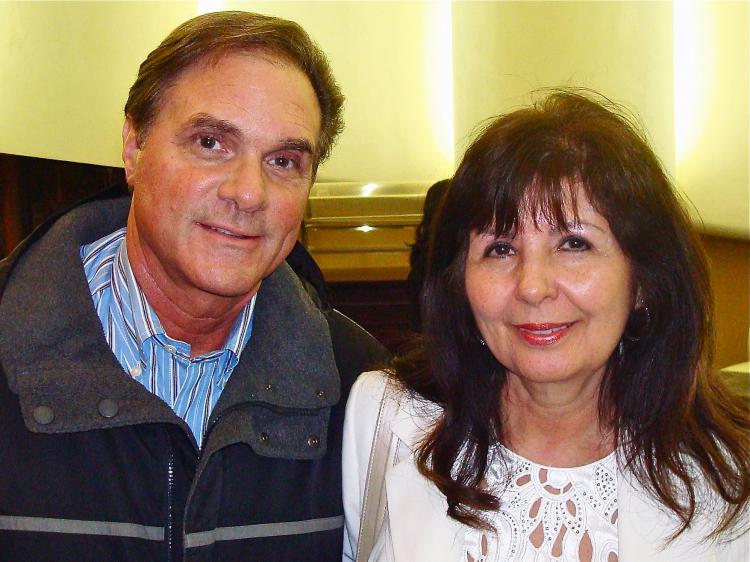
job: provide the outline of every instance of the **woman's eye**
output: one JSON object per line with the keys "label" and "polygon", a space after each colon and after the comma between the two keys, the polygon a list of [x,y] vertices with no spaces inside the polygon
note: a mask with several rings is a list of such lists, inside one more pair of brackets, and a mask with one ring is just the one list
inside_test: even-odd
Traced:
{"label": "woman's eye", "polygon": [[574,251],[582,251],[590,249],[591,245],[584,239],[580,237],[576,236],[571,236],[564,239],[560,247],[565,250]]}
{"label": "woman's eye", "polygon": [[485,252],[485,256],[490,257],[500,257],[502,258],[511,256],[515,253],[515,249],[510,244],[501,242],[495,242],[489,246]]}

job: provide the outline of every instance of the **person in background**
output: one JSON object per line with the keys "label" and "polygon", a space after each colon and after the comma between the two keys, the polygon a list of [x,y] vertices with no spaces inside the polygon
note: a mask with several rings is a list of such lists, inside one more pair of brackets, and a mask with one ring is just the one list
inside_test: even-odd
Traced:
{"label": "person in background", "polygon": [[749,561],[750,427],[748,401],[730,392],[712,366],[712,296],[701,242],[663,168],[624,109],[587,91],[558,91],[530,106],[492,120],[466,152],[432,225],[422,303],[424,337],[412,352],[397,358],[388,372],[369,372],[358,379],[348,400],[344,450],[345,560],[457,562],[513,562],[547,560],[598,562],[741,562]]}
{"label": "person in background", "polygon": [[422,219],[415,232],[415,241],[411,248],[409,259],[410,265],[410,270],[407,276],[406,285],[411,304],[410,327],[412,331],[417,333],[421,332],[422,326],[419,300],[422,289],[426,266],[426,260],[429,236],[431,230],[430,225],[439,207],[442,197],[446,190],[449,183],[448,178],[435,183],[427,190],[424,201]]}
{"label": "person in background", "polygon": [[152,561],[245,560],[333,561],[341,559],[343,532],[340,461],[344,404],[354,378],[369,364],[382,361],[386,352],[366,332],[325,304],[311,282],[304,285],[284,261],[296,242],[310,187],[342,126],[342,97],[324,55],[297,23],[245,11],[201,15],[177,27],[143,62],[126,103],[122,154],[132,198],[106,198],[83,205],[40,228],[0,265],[0,559],[18,561]]}

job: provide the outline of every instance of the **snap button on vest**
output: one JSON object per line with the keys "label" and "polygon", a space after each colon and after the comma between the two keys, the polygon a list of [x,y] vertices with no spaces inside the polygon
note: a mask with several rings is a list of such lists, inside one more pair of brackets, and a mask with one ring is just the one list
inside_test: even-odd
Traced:
{"label": "snap button on vest", "polygon": [[265,433],[260,433],[259,438],[261,443],[267,443],[269,438],[267,434]]}
{"label": "snap button on vest", "polygon": [[119,411],[119,407],[116,401],[112,399],[104,399],[99,402],[98,407],[98,411],[102,417],[107,418],[112,418],[116,416]]}
{"label": "snap button on vest", "polygon": [[47,425],[51,423],[54,419],[54,412],[51,407],[45,405],[34,407],[33,413],[33,417],[36,422],[41,425]]}
{"label": "snap button on vest", "polygon": [[316,448],[319,444],[319,440],[317,436],[309,436],[307,440],[308,446],[312,448]]}

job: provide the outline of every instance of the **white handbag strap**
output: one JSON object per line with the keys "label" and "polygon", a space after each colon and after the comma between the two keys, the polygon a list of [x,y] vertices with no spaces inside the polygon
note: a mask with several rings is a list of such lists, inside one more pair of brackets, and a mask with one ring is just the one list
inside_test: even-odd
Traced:
{"label": "white handbag strap", "polygon": [[384,489],[386,469],[389,463],[389,452],[392,435],[390,427],[390,422],[395,414],[397,406],[396,402],[387,398],[388,392],[392,382],[388,379],[385,385],[381,401],[369,459],[357,546],[356,562],[367,562],[375,543],[377,532],[384,518],[386,506]]}

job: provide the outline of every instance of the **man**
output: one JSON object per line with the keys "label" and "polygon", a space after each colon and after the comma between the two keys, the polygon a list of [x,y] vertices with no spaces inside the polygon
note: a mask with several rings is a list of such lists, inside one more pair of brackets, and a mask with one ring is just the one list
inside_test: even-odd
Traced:
{"label": "man", "polygon": [[284,260],[294,247],[309,192],[319,163],[326,158],[341,126],[342,97],[323,55],[299,26],[291,22],[248,13],[228,12],[200,16],[181,25],[143,62],[125,107],[122,156],[133,199],[105,199],[86,204],[34,232],[0,268],[0,560],[24,561],[341,560],[343,515],[340,491],[340,453],[343,406],[353,379],[371,363],[385,359],[383,348],[357,326],[310,294]]}

